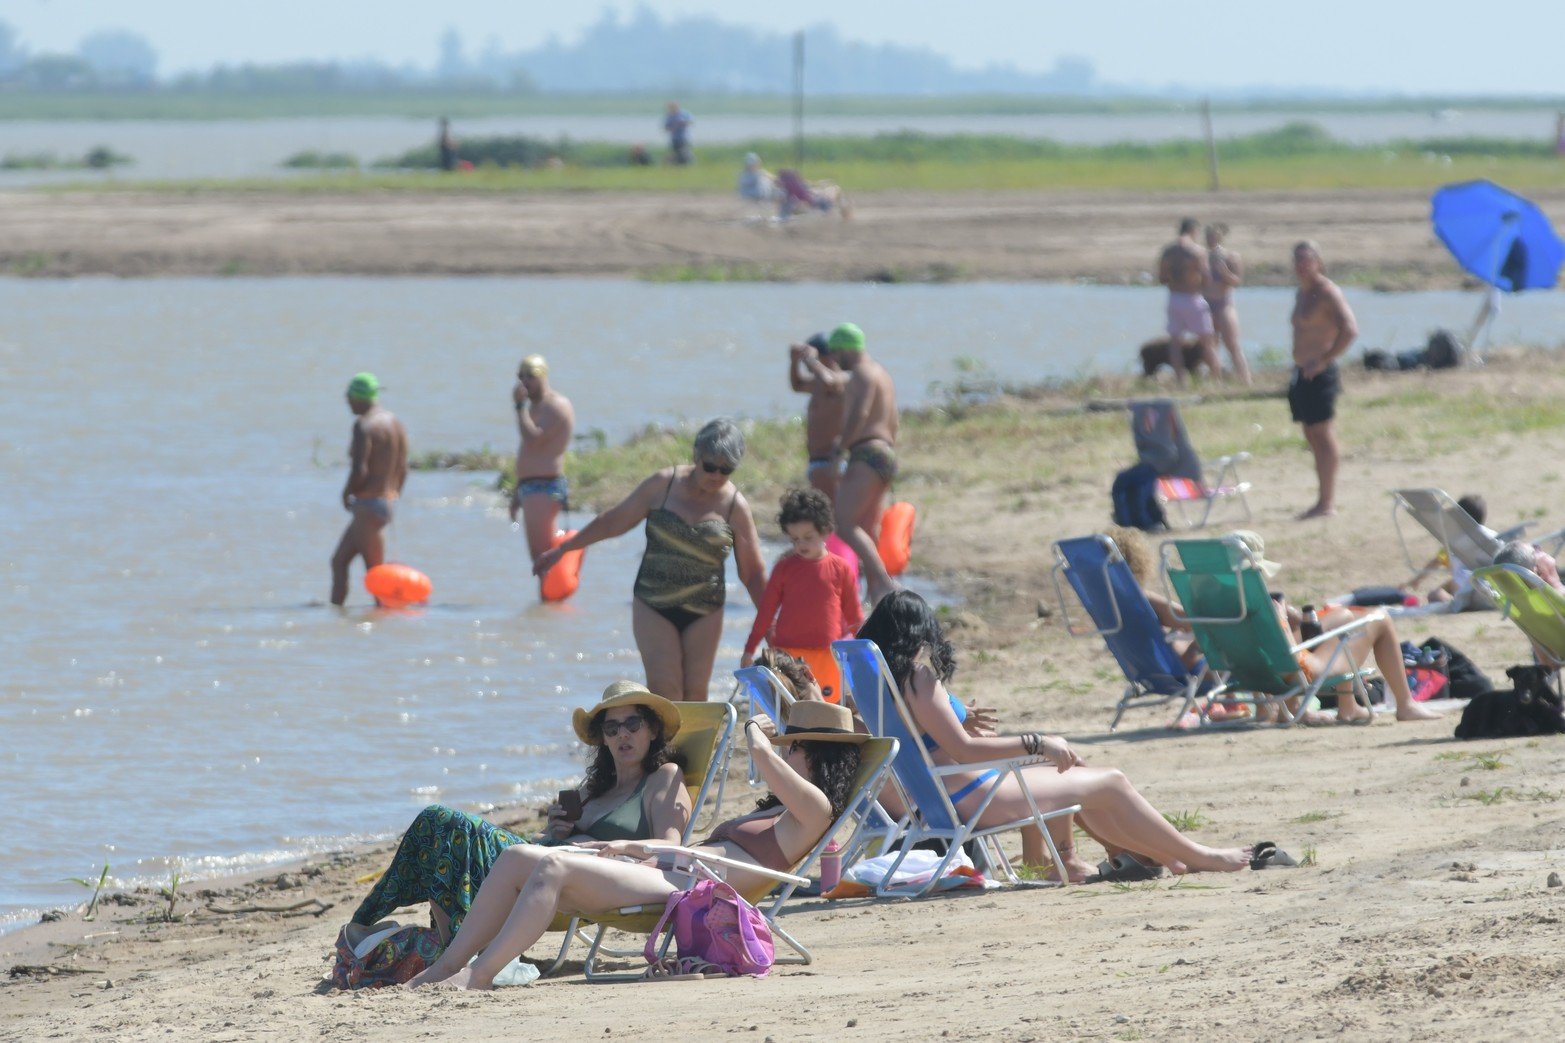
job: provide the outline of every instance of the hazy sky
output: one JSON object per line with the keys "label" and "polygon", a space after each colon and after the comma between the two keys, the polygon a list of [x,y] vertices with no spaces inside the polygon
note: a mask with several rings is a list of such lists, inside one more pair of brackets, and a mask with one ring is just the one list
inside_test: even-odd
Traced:
{"label": "hazy sky", "polygon": [[[1043,72],[1062,54],[1088,56],[1107,81],[1156,85],[1174,82],[1224,87],[1305,85],[1415,92],[1565,94],[1565,64],[1558,55],[1565,33],[1565,1],[1516,0],[1494,7],[1461,0],[1322,0],[1300,5],[1240,0],[1209,0],[1188,4],[1067,0],[789,0],[779,3],[720,3],[715,0],[647,0],[644,5],[665,16],[703,13],[784,32],[827,21],[850,38],[931,48],[968,67],[997,62]],[[554,34],[569,41],[606,8],[629,13],[638,4],[517,0],[273,0],[249,5],[197,0],[7,0],[0,12],[32,50],[70,50],[90,30],[128,28],[146,36],[161,55],[163,72],[205,67],[216,62],[371,56],[395,62],[432,63],[439,34],[451,24],[474,51],[492,36],[508,51],[532,47]]]}

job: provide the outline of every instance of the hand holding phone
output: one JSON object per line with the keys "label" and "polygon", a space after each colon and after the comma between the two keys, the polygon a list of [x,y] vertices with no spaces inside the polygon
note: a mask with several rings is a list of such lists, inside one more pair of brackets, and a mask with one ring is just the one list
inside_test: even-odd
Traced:
{"label": "hand holding phone", "polygon": [[573,789],[559,791],[557,801],[563,812],[562,819],[572,822],[579,820],[582,814],[582,803],[579,791]]}

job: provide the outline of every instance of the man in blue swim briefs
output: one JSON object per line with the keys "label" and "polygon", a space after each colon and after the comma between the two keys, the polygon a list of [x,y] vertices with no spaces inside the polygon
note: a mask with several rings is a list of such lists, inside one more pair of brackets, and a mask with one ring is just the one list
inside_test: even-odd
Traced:
{"label": "man in blue swim briefs", "polygon": [[509,503],[509,514],[513,523],[521,511],[532,562],[552,545],[559,513],[568,506],[568,485],[563,473],[563,460],[573,438],[574,414],[570,401],[550,385],[548,365],[542,355],[527,355],[519,365],[513,397],[520,437],[515,464],[516,484]]}
{"label": "man in blue swim briefs", "polygon": [[383,531],[392,519],[392,505],[401,494],[408,472],[408,444],[404,426],[398,418],[377,403],[381,387],[374,375],[363,371],[353,378],[346,392],[347,404],[356,417],[350,447],[350,466],[341,501],[352,516],[331,559],[331,605],[342,606],[346,599],[349,566],[355,557],[362,557],[368,570],[384,562],[385,550]]}
{"label": "man in blue swim briefs", "polygon": [[809,394],[806,416],[807,479],[812,486],[825,494],[829,499],[834,498],[843,468],[840,441],[845,413],[845,392],[848,376],[838,366],[828,347],[826,333],[816,333],[803,344],[791,344],[789,351],[789,381],[793,391]]}

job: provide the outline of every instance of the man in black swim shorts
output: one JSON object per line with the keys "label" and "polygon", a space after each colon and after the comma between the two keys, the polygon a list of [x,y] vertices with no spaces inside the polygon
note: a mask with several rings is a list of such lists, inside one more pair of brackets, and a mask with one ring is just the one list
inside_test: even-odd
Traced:
{"label": "man in black swim shorts", "polygon": [[1340,391],[1340,376],[1336,362],[1357,336],[1356,321],[1340,289],[1324,275],[1322,259],[1313,242],[1299,242],[1293,250],[1293,262],[1299,285],[1292,317],[1294,371],[1290,385],[1289,400],[1293,420],[1303,426],[1303,432],[1315,460],[1318,482],[1317,502],[1300,515],[1300,519],[1326,517],[1335,513],[1334,495],[1340,455],[1334,427],[1335,403]]}

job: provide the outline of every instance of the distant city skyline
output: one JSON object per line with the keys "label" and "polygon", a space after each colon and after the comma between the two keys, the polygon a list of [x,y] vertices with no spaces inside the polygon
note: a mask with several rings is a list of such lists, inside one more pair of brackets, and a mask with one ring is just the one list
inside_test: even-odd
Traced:
{"label": "distant city skyline", "polygon": [[343,0],[272,0],[266,5],[219,5],[193,0],[14,0],[0,15],[15,31],[19,43],[33,51],[74,52],[84,36],[118,28],[142,35],[158,53],[160,75],[202,70],[219,63],[373,59],[393,64],[433,67],[442,33],[454,28],[470,53],[533,49],[554,37],[570,43],[609,9],[630,20],[642,7],[665,19],[701,15],[777,33],[829,23],[845,38],[928,49],[967,69],[1003,64],[1027,73],[1047,73],[1062,58],[1083,57],[1092,63],[1100,80],[1153,93],[1172,84],[1231,92],[1244,89],[1430,94],[1565,95],[1565,70],[1555,59],[1559,39],[1565,39],[1565,5],[1555,0],[1518,0],[1503,7],[1503,19],[1454,0],[1427,0],[1421,5],[1325,0],[1282,10],[1239,0],[1209,0],[1195,9],[1144,3],[1087,5],[1016,0],[979,0],[955,7],[945,0],[908,0],[891,11],[869,0],[795,0],[785,5],[732,5],[700,0],[653,0],[579,5],[518,5],[512,0],[473,0],[450,6],[410,0],[379,0],[367,19],[365,4]]}

